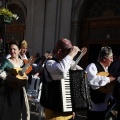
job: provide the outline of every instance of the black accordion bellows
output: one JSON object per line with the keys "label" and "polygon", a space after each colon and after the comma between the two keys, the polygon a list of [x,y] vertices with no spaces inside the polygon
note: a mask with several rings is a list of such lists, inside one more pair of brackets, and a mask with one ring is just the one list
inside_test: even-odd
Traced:
{"label": "black accordion bellows", "polygon": [[89,87],[87,77],[87,72],[86,74],[84,70],[71,70],[69,71],[70,73],[70,79],[71,97],[72,101],[73,111],[77,111],[86,109],[90,109],[91,107],[91,101]]}

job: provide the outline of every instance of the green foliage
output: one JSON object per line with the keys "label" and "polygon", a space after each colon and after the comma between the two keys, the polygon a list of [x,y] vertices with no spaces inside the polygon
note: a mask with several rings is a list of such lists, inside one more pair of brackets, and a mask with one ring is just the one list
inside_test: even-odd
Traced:
{"label": "green foliage", "polygon": [[9,23],[14,19],[18,20],[16,19],[20,18],[16,15],[18,14],[13,14],[9,9],[5,8],[1,8],[0,11],[0,15],[4,15],[4,20],[5,22],[9,22]]}

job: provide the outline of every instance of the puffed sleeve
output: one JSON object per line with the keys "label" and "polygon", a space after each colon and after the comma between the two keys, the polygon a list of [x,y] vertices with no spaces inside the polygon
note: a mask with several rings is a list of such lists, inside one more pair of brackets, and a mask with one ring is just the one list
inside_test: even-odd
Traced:
{"label": "puffed sleeve", "polygon": [[4,81],[6,79],[7,75],[7,70],[13,66],[9,63],[9,62],[7,58],[5,58],[1,64],[0,67],[0,79],[1,77]]}

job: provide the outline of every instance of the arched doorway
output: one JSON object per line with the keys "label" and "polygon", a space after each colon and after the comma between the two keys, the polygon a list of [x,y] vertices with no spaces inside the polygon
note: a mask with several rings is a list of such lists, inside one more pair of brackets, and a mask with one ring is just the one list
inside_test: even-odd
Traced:
{"label": "arched doorway", "polygon": [[8,51],[8,43],[13,40],[15,40],[20,41],[24,39],[25,25],[25,17],[26,17],[22,9],[18,4],[14,3],[11,3],[7,5],[7,7],[12,13],[17,14],[18,17],[19,15],[19,19],[18,20],[14,20],[9,24],[10,23],[6,24],[6,35],[5,39],[7,40],[5,40],[6,46],[6,55],[8,53],[7,49]]}
{"label": "arched doorway", "polygon": [[86,46],[88,49],[88,51],[86,57],[86,61],[88,62],[84,62],[84,66],[91,62],[94,62],[97,58],[99,51],[100,50],[102,46],[109,46],[113,49],[113,53],[117,55],[120,50],[120,5],[119,7],[120,1],[112,0],[91,0],[86,12],[85,11],[84,19],[81,23],[80,29],[80,33],[78,33],[80,41],[81,39],[82,41],[82,45]]}
{"label": "arched doorway", "polygon": [[0,0],[1,6],[0,5],[1,9],[3,7],[4,9],[4,7],[9,9],[13,14],[18,14],[16,15],[20,17],[19,18],[18,20],[14,20],[13,18],[12,22],[8,23],[4,21],[4,16],[0,16],[0,63],[1,61],[6,54],[8,54],[8,43],[13,40],[17,40],[19,41],[24,39],[25,23],[26,13],[26,9],[22,2],[21,2],[18,0],[13,0],[11,1],[3,1],[1,2]]}

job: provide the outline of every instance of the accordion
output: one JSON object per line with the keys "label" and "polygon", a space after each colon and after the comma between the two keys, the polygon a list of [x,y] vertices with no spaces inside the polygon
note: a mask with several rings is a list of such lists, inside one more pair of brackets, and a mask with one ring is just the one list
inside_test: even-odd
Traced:
{"label": "accordion", "polygon": [[91,107],[91,100],[90,93],[90,89],[87,78],[87,73],[83,70],[72,70],[68,71],[70,72],[70,81],[71,97],[72,104],[73,108],[72,106],[73,111],[77,111],[81,110],[90,109]]}
{"label": "accordion", "polygon": [[40,102],[43,107],[57,111],[62,112],[68,112],[77,111],[81,110],[88,109],[91,107],[91,102],[89,88],[87,79],[87,75],[84,70],[70,70],[67,75],[66,79],[58,80],[52,80],[52,82],[43,82],[41,94],[41,98]]}

